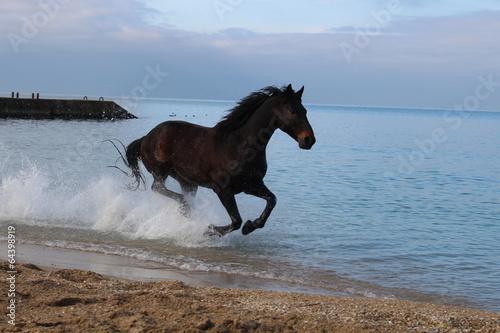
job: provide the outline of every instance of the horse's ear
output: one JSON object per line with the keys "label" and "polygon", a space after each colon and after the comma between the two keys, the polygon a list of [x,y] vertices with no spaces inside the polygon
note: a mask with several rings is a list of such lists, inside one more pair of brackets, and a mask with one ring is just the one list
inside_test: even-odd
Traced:
{"label": "horse's ear", "polygon": [[285,95],[290,96],[294,93],[292,92],[294,92],[291,84],[289,84],[286,88],[286,90],[284,92]]}
{"label": "horse's ear", "polygon": [[299,97],[300,98],[301,98],[304,90],[304,86],[302,86],[302,88],[298,91],[296,93]]}

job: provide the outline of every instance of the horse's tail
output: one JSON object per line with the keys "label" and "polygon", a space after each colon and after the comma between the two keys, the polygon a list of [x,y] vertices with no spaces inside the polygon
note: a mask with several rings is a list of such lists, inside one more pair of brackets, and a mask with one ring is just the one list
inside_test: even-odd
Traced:
{"label": "horse's tail", "polygon": [[141,181],[145,186],[145,180],[143,175],[140,170],[139,165],[140,156],[141,150],[141,145],[144,137],[136,140],[132,142],[127,146],[126,151],[126,158],[127,166],[132,170],[132,175],[136,180],[136,185],[134,189],[138,189],[141,185]]}
{"label": "horse's tail", "polygon": [[[135,183],[126,186],[131,190],[137,190],[140,186],[142,182],[144,185],[146,185],[145,179],[143,175],[140,170],[139,165],[140,155],[142,140],[145,138],[143,137],[130,143],[126,149],[121,141],[115,139],[113,140],[104,140],[111,142],[120,155],[117,161],[121,159],[126,166],[132,171],[132,175],[117,166],[116,165],[116,161],[114,166],[109,166],[117,169],[121,171],[126,175],[132,178],[135,178]],[[114,141],[117,141],[122,147],[125,151],[125,156],[117,146]]]}

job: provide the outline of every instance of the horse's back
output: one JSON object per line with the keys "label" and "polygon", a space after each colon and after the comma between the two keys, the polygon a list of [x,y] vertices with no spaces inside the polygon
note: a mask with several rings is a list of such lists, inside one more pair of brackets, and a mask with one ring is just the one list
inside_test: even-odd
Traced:
{"label": "horse's back", "polygon": [[149,132],[144,138],[141,150],[142,160],[148,170],[157,169],[159,168],[172,170],[186,179],[191,180],[195,183],[204,183],[208,181],[205,177],[201,177],[201,173],[206,172],[208,156],[214,156],[215,142],[213,138],[213,128],[206,127],[183,121],[167,121],[158,125]]}
{"label": "horse's back", "polygon": [[145,140],[158,143],[163,141],[172,142],[180,142],[191,141],[199,139],[206,139],[210,134],[213,128],[210,128],[187,122],[183,121],[167,121],[162,123],[161,123],[154,128],[146,135]]}
{"label": "horse's back", "polygon": [[149,132],[149,134],[156,135],[162,132],[167,131],[173,134],[177,132],[178,134],[193,132],[202,132],[211,130],[212,128],[207,127],[192,123],[184,121],[166,121],[159,124]]}

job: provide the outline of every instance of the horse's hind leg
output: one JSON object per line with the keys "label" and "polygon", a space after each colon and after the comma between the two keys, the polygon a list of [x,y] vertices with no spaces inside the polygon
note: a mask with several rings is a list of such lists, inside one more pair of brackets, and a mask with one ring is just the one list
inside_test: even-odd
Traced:
{"label": "horse's hind leg", "polygon": [[189,214],[189,207],[185,198],[182,194],[177,193],[166,188],[165,183],[167,176],[158,176],[153,174],[154,180],[151,188],[153,191],[173,199],[181,204],[181,211],[187,218]]}
{"label": "horse's hind leg", "polygon": [[183,193],[183,197],[186,203],[183,207],[183,214],[188,217],[189,217],[191,209],[189,204],[188,202],[188,198],[192,198],[196,195],[198,187],[198,186],[180,177],[174,177],[179,183],[181,187]]}

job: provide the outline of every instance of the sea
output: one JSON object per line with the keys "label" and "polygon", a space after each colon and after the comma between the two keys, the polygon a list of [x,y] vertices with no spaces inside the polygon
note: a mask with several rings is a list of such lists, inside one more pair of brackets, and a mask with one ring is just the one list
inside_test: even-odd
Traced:
{"label": "sea", "polygon": [[[132,180],[112,166],[124,167],[115,148],[108,140],[118,140],[126,144],[142,136],[162,121],[180,120],[213,127],[236,102],[162,99],[144,99],[127,106],[139,119],[110,121],[50,120],[0,120],[0,240],[7,240],[8,226],[15,226],[18,243],[115,255],[154,263],[180,271],[225,274],[234,278],[256,278],[262,286],[286,283],[301,291],[338,295],[410,300],[469,307],[500,312],[500,112],[316,105],[305,105],[318,142],[311,150],[301,150],[291,137],[277,129],[267,148],[268,168],[265,183],[276,196],[278,202],[265,227],[244,237],[239,230],[224,237],[210,237],[203,234],[209,224],[224,225],[230,223],[227,214],[213,192],[202,188],[191,202],[193,209],[190,218],[183,217],[177,203],[150,190],[152,178],[143,167],[148,185],[146,190],[131,191],[126,188]],[[240,194],[237,201],[244,221],[257,218],[266,204],[262,199]],[[178,191],[180,186],[173,180],[167,180],[167,186]]]}

